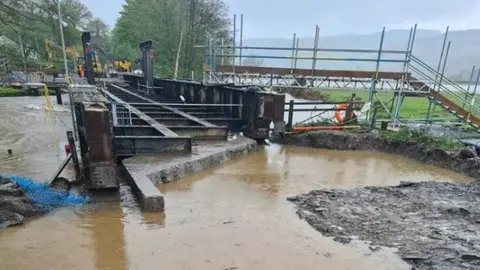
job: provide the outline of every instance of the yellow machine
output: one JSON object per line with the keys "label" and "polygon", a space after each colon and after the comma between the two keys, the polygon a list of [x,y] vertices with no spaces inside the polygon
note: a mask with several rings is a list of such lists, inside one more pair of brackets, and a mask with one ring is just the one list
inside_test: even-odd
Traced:
{"label": "yellow machine", "polygon": [[102,64],[100,62],[98,55],[96,55],[92,57],[93,66],[94,72],[98,74],[102,73],[103,67],[102,69]]}
{"label": "yellow machine", "polygon": [[[96,56],[92,56],[92,62],[93,70],[96,76],[101,77],[104,75],[101,63],[100,63],[98,55],[94,55]],[[78,74],[80,77],[84,77],[85,75],[86,70],[85,63],[85,58],[82,56],[78,57],[77,56],[76,62],[77,60],[77,68]]]}
{"label": "yellow machine", "polygon": [[114,63],[115,70],[119,72],[131,72],[131,62],[129,61],[125,58],[121,59],[123,60],[116,59]]}
{"label": "yellow machine", "polygon": [[[47,61],[46,69],[55,69],[56,67],[54,61],[54,50],[55,48],[59,50],[63,49],[58,45],[54,43],[54,42],[47,39],[45,39],[45,57]],[[67,49],[66,47],[67,58],[71,60],[75,60],[76,59],[80,56],[78,52],[74,49],[70,47],[68,47]]]}
{"label": "yellow machine", "polygon": [[51,42],[46,39],[45,40],[45,57],[47,60],[47,66],[44,68],[51,69],[49,68],[54,68],[53,59],[53,48]]}

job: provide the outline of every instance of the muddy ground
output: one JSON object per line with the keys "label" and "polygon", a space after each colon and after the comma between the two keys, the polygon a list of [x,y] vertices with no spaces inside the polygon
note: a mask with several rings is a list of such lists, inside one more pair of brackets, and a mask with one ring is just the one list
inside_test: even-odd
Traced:
{"label": "muddy ground", "polygon": [[31,182],[23,177],[22,185],[6,176],[0,175],[0,229],[23,224],[28,220],[46,213],[62,206],[75,205],[86,203],[87,199],[81,196],[70,193],[71,183],[65,178],[59,177],[50,183],[48,187],[40,183]]}
{"label": "muddy ground", "polygon": [[0,176],[0,229],[12,226],[21,224],[27,219],[34,216],[38,215],[38,211],[36,210],[28,197],[24,192],[18,185],[6,178]]}
{"label": "muddy ground", "polygon": [[345,190],[319,190],[287,199],[297,205],[299,216],[324,235],[334,237],[334,240],[344,243],[348,243],[354,238],[371,242],[371,249],[375,250],[380,246],[398,248],[399,255],[416,269],[480,269],[480,184],[461,184],[430,182],[404,183],[397,186],[389,187],[370,187]]}

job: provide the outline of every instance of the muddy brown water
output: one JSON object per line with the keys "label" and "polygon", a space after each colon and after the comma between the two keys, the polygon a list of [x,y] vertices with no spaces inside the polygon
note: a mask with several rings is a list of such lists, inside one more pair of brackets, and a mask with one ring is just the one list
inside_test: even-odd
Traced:
{"label": "muddy brown water", "polygon": [[[461,175],[403,158],[372,152],[345,152],[271,145],[255,153],[159,187],[165,195],[166,213],[141,213],[127,186],[120,188],[120,199],[85,206],[60,209],[44,217],[31,221],[25,225],[0,231],[0,269],[116,269],[342,269],[409,269],[407,264],[402,261],[388,248],[373,253],[366,244],[356,241],[348,245],[343,245],[323,236],[297,217],[294,207],[284,198],[319,188],[345,188],[370,185],[385,185],[396,184],[400,181],[418,181],[422,180],[463,182],[470,180]],[[40,106],[44,100],[37,98],[0,98],[0,111],[2,118],[0,129],[0,152],[5,153],[10,148],[15,152],[12,157],[0,156],[0,171],[32,177],[41,180],[48,178],[60,162],[58,141],[64,140],[66,127],[58,120],[54,128],[43,120],[43,112],[28,104]],[[61,111],[60,115],[67,124],[70,116]],[[23,124],[23,119],[35,119]]]}

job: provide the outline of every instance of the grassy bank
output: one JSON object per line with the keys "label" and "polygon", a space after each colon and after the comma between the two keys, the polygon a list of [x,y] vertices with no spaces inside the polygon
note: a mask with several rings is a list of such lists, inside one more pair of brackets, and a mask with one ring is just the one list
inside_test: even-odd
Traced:
{"label": "grassy bank", "polygon": [[[26,96],[34,96],[33,92],[20,89],[17,89],[5,87],[0,87],[0,97],[7,97]],[[55,95],[55,91],[53,90],[49,90],[49,94],[51,95]],[[39,93],[43,95],[43,91],[41,88]]]}
{"label": "grassy bank", "polygon": [[399,130],[395,132],[389,131],[380,131],[378,136],[385,138],[395,141],[412,142],[417,144],[425,149],[438,149],[451,150],[458,151],[465,148],[465,146],[457,140],[445,137],[439,137],[433,136],[429,134],[420,132],[410,131],[405,128]]}
{"label": "grassy bank", "polygon": [[0,86],[0,97],[5,97],[20,96],[24,95],[22,90],[20,90],[12,88],[1,88]]}
{"label": "grassy bank", "polygon": [[[400,119],[425,119],[428,111],[429,103],[429,99],[422,97],[405,97],[404,101],[401,108],[400,115]],[[315,90],[325,95],[325,101],[338,102],[349,100],[354,92],[355,93],[357,101],[368,101],[369,91],[367,90],[357,90],[335,89],[319,89]],[[379,100],[386,105],[386,106],[390,111],[394,92],[392,91],[379,91],[373,101]],[[457,119],[441,107],[436,106],[434,118],[445,118],[451,120],[456,121]],[[383,109],[379,111],[378,118],[389,118],[387,112]]]}

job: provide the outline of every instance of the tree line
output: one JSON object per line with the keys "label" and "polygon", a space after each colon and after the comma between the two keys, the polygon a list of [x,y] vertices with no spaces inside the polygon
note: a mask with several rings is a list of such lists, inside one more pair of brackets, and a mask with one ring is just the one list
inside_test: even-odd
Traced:
{"label": "tree line", "polygon": [[[139,43],[145,40],[153,40],[155,54],[154,67],[156,75],[165,76],[172,76],[177,66],[179,77],[190,77],[195,73],[195,78],[199,78],[205,57],[205,48],[199,48],[195,45],[206,45],[213,37],[219,41],[223,39],[225,44],[231,44],[232,38],[232,29],[228,14],[228,8],[223,0],[125,0],[122,11],[112,31],[108,27],[101,19],[94,17],[88,7],[83,4],[81,0],[61,0],[64,37],[66,47],[81,53],[81,30],[89,30],[92,34],[92,42],[99,46],[103,51],[116,58],[126,58],[134,63],[140,54]],[[41,60],[45,58],[45,39],[61,46],[57,7],[57,0],[1,0],[0,5],[0,65],[5,56],[10,66],[21,67],[25,58],[28,66],[34,67]],[[62,50],[56,50],[56,58],[62,58]],[[223,59],[229,63],[231,59]]]}
{"label": "tree line", "polygon": [[[20,67],[25,64],[30,67],[38,67],[46,58],[45,52],[46,40],[51,44],[54,50],[54,57],[62,58],[62,53],[60,48],[61,44],[60,25],[58,19],[58,15],[57,0],[2,0],[0,3],[0,61],[4,60],[8,60],[8,65],[14,67]],[[66,47],[70,48],[81,54],[82,50],[80,37],[83,30],[91,31],[99,46],[108,51],[109,50],[109,30],[107,25],[99,18],[94,17],[89,9],[79,0],[63,0],[60,2],[63,22],[64,39]]]}
{"label": "tree line", "polygon": [[112,43],[113,53],[118,57],[126,57],[130,60],[139,58],[139,42],[152,39],[155,53],[154,70],[156,75],[165,76],[173,76],[175,72],[175,67],[178,67],[178,76],[190,78],[193,72],[197,80],[204,62],[205,48],[195,48],[196,45],[206,45],[210,38],[223,39],[225,43],[231,42],[232,30],[228,15],[228,8],[224,1],[220,0],[126,0],[119,18],[112,32]]}

